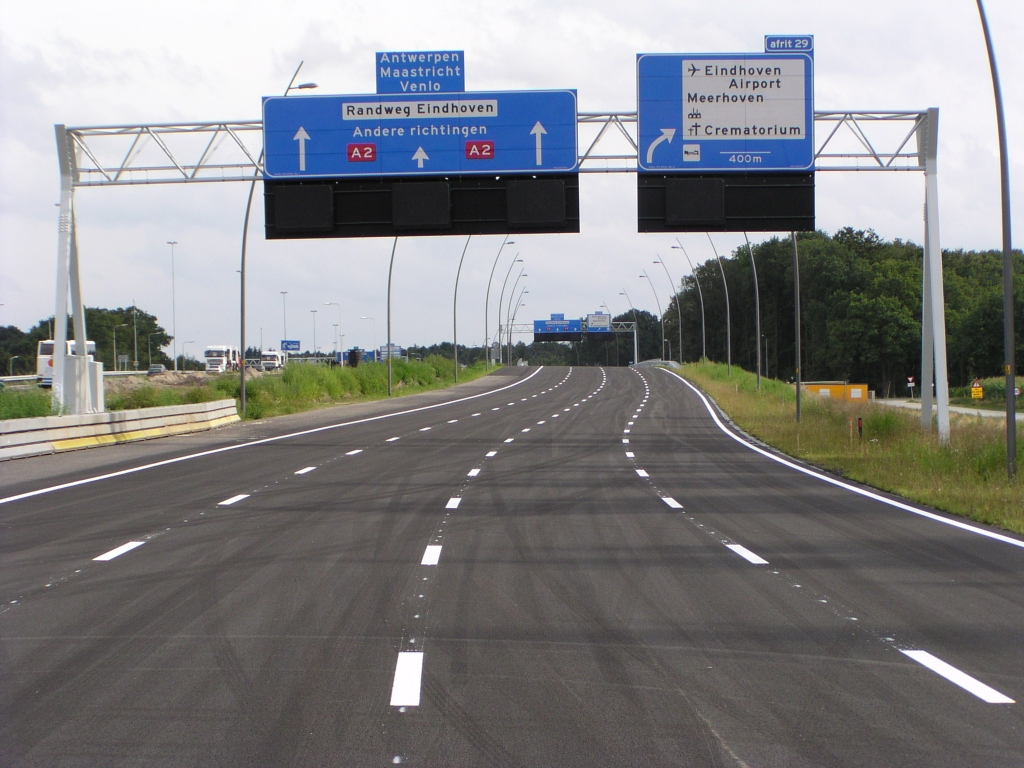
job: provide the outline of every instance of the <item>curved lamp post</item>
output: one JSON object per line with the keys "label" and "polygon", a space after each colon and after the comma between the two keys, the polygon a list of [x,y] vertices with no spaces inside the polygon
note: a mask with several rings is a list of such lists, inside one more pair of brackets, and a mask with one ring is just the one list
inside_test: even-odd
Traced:
{"label": "curved lamp post", "polygon": [[472,235],[468,235],[460,260],[456,276],[453,301],[453,337],[454,359],[454,382],[458,383],[459,364],[458,359],[457,326],[457,306],[458,284],[462,266]]}
{"label": "curved lamp post", "polygon": [[723,265],[711,238],[710,233],[706,233],[719,265],[725,291],[727,328],[727,375],[731,377],[731,318],[728,289]]}
{"label": "curved lamp post", "polygon": [[515,241],[509,241],[506,234],[500,247],[493,263],[488,282],[485,300],[485,369],[489,369],[490,354],[488,347],[490,340],[488,326],[489,316],[489,293],[494,273],[496,267],[502,251],[505,245],[510,245],[515,243]]}
{"label": "curved lamp post", "polygon": [[658,263],[662,265],[675,295],[677,307],[677,318],[679,334],[679,342],[678,353],[680,365],[682,363],[682,339],[681,316],[681,298],[679,293],[676,289],[677,284],[672,279],[668,272],[666,264],[661,258],[659,254],[657,259],[652,263]]}
{"label": "curved lamp post", "polygon": [[501,350],[503,346],[503,336],[501,320],[502,316],[503,296],[507,281],[513,268],[516,263],[523,263],[523,260],[518,258],[518,252],[516,257],[510,265],[503,282],[502,289],[499,299],[498,312],[498,331],[497,335],[499,340],[499,364],[501,361]]}
{"label": "curved lamp post", "polygon": [[660,305],[660,301],[654,288],[653,283],[644,269],[642,274],[638,277],[642,279],[646,279],[650,286],[655,297],[657,306],[659,310],[659,319],[661,324],[662,334],[662,341],[660,354],[664,356],[665,348],[664,317],[663,311]]}
{"label": "curved lamp post", "polygon": [[702,340],[702,362],[707,362],[706,347],[706,329],[705,314],[702,290],[691,260],[690,260],[686,251],[677,237],[676,237],[677,246],[671,246],[672,249],[677,249],[682,251],[690,267],[698,293],[701,310]]}
{"label": "curved lamp post", "polygon": [[760,329],[760,316],[759,291],[756,267],[749,239],[746,232],[743,232],[751,262],[753,274],[755,291],[755,345],[757,352],[756,358],[757,374],[757,388],[759,392],[761,388],[761,364],[762,366],[760,340],[761,336]]}

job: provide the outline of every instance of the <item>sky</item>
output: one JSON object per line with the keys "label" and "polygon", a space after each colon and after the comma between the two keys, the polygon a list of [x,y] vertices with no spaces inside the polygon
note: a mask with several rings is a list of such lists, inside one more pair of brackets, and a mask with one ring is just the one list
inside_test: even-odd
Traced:
{"label": "sky", "polygon": [[[298,82],[317,82],[316,95],[374,92],[374,53],[389,50],[465,50],[466,90],[577,89],[580,112],[636,110],[636,53],[758,52],[765,34],[814,34],[816,110],[940,110],[938,176],[941,241],[943,248],[986,249],[1001,247],[999,173],[995,112],[984,42],[974,0],[729,0],[713,3],[702,0],[435,2],[178,2],[158,5],[102,0],[96,3],[0,1],[0,324],[28,328],[54,311],[59,183],[53,127],[259,119],[261,96],[281,94],[301,61]],[[179,344],[198,357],[206,344],[239,343],[239,254],[248,183],[213,183],[78,189],[75,199],[84,301],[92,307],[140,306],[172,331],[170,240],[175,241],[174,306]],[[581,234],[515,236],[501,254],[491,289],[489,333],[493,337],[501,279],[518,255],[526,291],[517,321],[545,318],[553,312],[576,318],[606,306],[613,314],[667,305],[672,289],[658,256],[676,281],[690,270],[669,236],[636,232],[636,176],[621,173],[580,176]],[[384,345],[386,334],[386,293],[390,238],[265,241],[258,185],[248,240],[246,337],[250,344],[276,347],[283,334],[328,353],[336,347]],[[465,237],[401,238],[396,251],[391,334],[395,343],[425,345],[452,339],[454,279]],[[833,233],[843,226],[874,230],[883,237],[922,242],[924,181],[922,173],[820,173],[816,175],[817,228]],[[1024,73],[1024,17],[1018,0],[986,0],[1005,97],[1016,246],[1024,235],[1024,106],[1018,97]],[[482,344],[488,280],[502,237],[473,237],[459,283],[458,336],[462,344]],[[714,257],[704,235],[685,234],[680,239],[695,262]],[[742,234],[714,234],[718,252],[728,254],[742,242]]]}

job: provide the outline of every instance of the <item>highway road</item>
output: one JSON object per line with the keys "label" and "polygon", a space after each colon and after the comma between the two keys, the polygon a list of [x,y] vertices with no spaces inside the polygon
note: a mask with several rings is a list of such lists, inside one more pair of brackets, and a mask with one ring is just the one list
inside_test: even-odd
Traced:
{"label": "highway road", "polygon": [[515,368],[450,390],[236,426],[196,436],[0,464],[0,766],[957,766],[1024,766],[1024,539],[847,484],[746,442],[691,387],[665,369]]}

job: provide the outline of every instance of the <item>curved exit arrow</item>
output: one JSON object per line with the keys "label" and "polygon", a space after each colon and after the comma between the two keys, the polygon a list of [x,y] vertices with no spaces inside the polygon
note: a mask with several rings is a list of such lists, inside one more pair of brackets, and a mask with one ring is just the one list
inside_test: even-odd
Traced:
{"label": "curved exit arrow", "polygon": [[671,142],[677,129],[671,128],[663,128],[661,131],[661,135],[649,145],[646,157],[646,163],[649,165],[653,163],[653,154],[657,146],[663,142],[671,143]]}

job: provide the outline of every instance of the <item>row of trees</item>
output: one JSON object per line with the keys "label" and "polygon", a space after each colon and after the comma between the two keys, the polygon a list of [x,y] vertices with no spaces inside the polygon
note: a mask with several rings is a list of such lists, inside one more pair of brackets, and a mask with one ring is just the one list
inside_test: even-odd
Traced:
{"label": "row of trees", "polygon": [[[903,392],[908,375],[920,381],[922,249],[911,242],[881,240],[875,233],[844,228],[833,236],[820,232],[798,234],[801,286],[803,376],[804,380],[845,380],[865,383],[885,396]],[[952,386],[966,386],[974,377],[1000,376],[1003,363],[1002,330],[1003,326],[1001,252],[943,251],[949,379]],[[795,370],[793,266],[792,244],[788,237],[771,239],[752,247],[760,292],[763,372],[774,378],[791,379]],[[678,337],[680,318],[683,338],[682,361],[698,360],[702,349],[701,291],[708,358],[724,362],[727,358],[725,293],[718,263],[709,260],[680,283],[679,313],[673,296],[663,316],[665,336],[679,360]],[[743,246],[721,260],[731,300],[732,363],[750,371],[756,368],[754,280],[749,251]],[[618,333],[608,340],[591,333],[580,344],[517,344],[512,355],[537,364],[628,364],[632,359],[632,338]],[[636,321],[640,328],[640,360],[663,357],[661,323],[655,315],[641,311],[618,315],[615,321]],[[1015,318],[1018,365],[1024,364],[1024,254],[1015,251]]]}
{"label": "row of trees", "polygon": [[[162,349],[171,344],[171,337],[159,324],[155,316],[133,307],[111,309],[86,307],[85,314],[88,337],[96,343],[95,359],[103,362],[105,370],[115,371],[114,348],[116,338],[117,355],[129,355],[128,370],[134,369],[137,351],[139,368],[144,369],[153,364],[163,364],[170,368],[174,363]],[[53,338],[53,318],[49,317],[40,321],[27,332],[13,326],[0,327],[0,370],[5,376],[9,371],[16,375],[35,374],[37,346],[39,341]],[[72,322],[69,317],[67,336],[73,338]]]}

